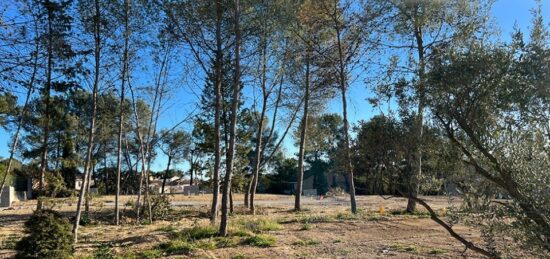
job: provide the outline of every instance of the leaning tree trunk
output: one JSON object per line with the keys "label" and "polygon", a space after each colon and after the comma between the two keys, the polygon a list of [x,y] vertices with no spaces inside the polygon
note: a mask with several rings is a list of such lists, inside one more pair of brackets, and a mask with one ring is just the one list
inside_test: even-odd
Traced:
{"label": "leaning tree trunk", "polygon": [[215,223],[218,215],[219,186],[219,174],[221,161],[220,142],[220,120],[221,102],[222,74],[223,51],[222,46],[221,25],[223,17],[223,10],[221,0],[216,0],[216,61],[215,72],[216,76],[215,83],[215,101],[214,136],[214,163],[212,184],[213,192],[210,216],[210,220],[212,224]]}
{"label": "leaning tree trunk", "polygon": [[89,179],[89,174],[91,173],[92,153],[94,140],[95,126],[97,110],[97,99],[99,79],[101,45],[100,47],[100,15],[99,0],[95,0],[95,18],[94,23],[95,57],[95,70],[92,99],[92,115],[90,121],[90,127],[88,137],[88,143],[86,159],[84,170],[83,185],[79,197],[77,206],[76,217],[73,226],[74,243],[77,243],[78,239],[78,230],[82,209],[82,202],[86,193],[86,186]]}
{"label": "leaning tree trunk", "polygon": [[226,236],[227,232],[229,212],[228,209],[228,201],[231,189],[231,183],[233,171],[235,150],[235,145],[237,134],[236,130],[238,105],[240,96],[240,68],[241,35],[240,28],[240,4],[239,0],[235,0],[235,12],[234,16],[235,30],[235,76],[233,86],[233,91],[231,112],[230,137],[230,141],[227,154],[227,165],[222,198],[221,219],[219,233],[220,236]]}
{"label": "leaning tree trunk", "polygon": [[[10,150],[10,155],[8,160],[8,164],[7,166],[0,185],[0,197],[2,196],[2,192],[4,188],[7,176],[11,169],[16,148],[17,148],[21,129],[24,122],[24,118],[26,114],[28,108],[28,104],[31,96],[34,91],[34,84],[36,76],[38,65],[38,54],[39,42],[40,41],[36,40],[34,57],[33,66],[33,70],[28,87],[28,88],[24,103],[17,126],[17,127]],[[35,27],[36,31],[37,31],[36,25]]]}
{"label": "leaning tree trunk", "polygon": [[311,52],[309,47],[306,54],[306,59],[305,90],[304,104],[302,120],[301,124],[300,141],[299,146],[298,169],[298,173],[296,186],[295,191],[295,198],[294,211],[301,211],[301,199],[303,184],[304,167],[304,163],[305,143],[307,135],[308,113],[308,109],[310,90],[310,57]]}

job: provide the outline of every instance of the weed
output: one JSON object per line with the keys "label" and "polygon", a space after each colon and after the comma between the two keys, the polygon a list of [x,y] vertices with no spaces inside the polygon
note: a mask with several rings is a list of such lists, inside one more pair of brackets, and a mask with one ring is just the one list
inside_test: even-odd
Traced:
{"label": "weed", "polygon": [[230,258],[232,259],[246,259],[246,257],[242,254],[237,254],[239,255],[235,255]]}

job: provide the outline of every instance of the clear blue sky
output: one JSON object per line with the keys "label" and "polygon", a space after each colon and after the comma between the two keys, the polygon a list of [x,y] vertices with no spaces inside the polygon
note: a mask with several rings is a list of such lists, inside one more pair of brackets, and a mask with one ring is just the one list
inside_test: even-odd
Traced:
{"label": "clear blue sky", "polygon": [[[529,30],[532,18],[531,11],[536,5],[535,0],[499,0],[494,4],[492,12],[496,26],[500,31],[504,40],[508,40],[515,25],[526,33]],[[159,124],[159,128],[166,128],[171,127],[183,119],[186,115],[185,112],[193,110],[198,98],[188,87],[183,87],[174,92],[171,98],[166,105]],[[369,89],[360,79],[351,85],[349,92],[349,110],[350,122],[354,123],[360,120],[366,120],[379,113],[365,100],[372,95]],[[0,129],[0,157],[8,157],[9,153],[9,140],[12,133]],[[341,113],[341,103],[339,97],[331,101],[328,106],[328,112]],[[550,22],[550,0],[543,0],[543,14],[546,23]],[[163,170],[167,160],[163,157],[159,157],[153,164],[153,170]],[[293,141],[289,139],[285,143],[285,148],[291,152],[294,152]],[[187,169],[187,164],[175,165],[180,169]],[[185,129],[189,130],[191,125],[184,125]]]}

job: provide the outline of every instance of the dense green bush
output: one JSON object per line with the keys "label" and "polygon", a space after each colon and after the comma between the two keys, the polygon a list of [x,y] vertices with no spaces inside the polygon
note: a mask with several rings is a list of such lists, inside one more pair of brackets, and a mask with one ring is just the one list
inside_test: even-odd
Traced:
{"label": "dense green bush", "polygon": [[17,254],[17,258],[70,258],[74,251],[72,235],[71,230],[71,226],[68,220],[63,217],[60,213],[52,210],[37,210],[25,224],[25,232],[29,235],[20,240],[16,246]]}

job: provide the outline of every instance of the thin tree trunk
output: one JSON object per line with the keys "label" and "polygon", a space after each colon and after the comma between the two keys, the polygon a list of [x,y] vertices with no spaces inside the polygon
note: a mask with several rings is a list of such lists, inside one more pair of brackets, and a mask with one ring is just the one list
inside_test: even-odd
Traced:
{"label": "thin tree trunk", "polygon": [[162,194],[166,193],[165,192],[165,187],[166,181],[168,177],[168,174],[172,158],[171,156],[168,156],[168,161],[166,170],[164,175],[163,180],[161,191]]}
{"label": "thin tree trunk", "polygon": [[295,198],[294,211],[301,211],[301,199],[303,184],[304,167],[304,163],[305,143],[307,135],[308,113],[308,107],[310,91],[310,58],[311,52],[308,46],[308,50],[306,50],[306,59],[305,57],[306,64],[305,85],[305,89],[304,104],[303,113],[301,125],[300,140],[299,148],[298,167],[298,173],[295,191]]}
{"label": "thin tree trunk", "polygon": [[263,149],[262,146],[264,119],[267,109],[267,104],[271,91],[266,90],[267,72],[267,40],[265,34],[264,37],[262,51],[263,60],[262,61],[262,79],[261,83],[262,93],[262,106],[260,116],[258,123],[258,128],[256,134],[256,145],[255,149],[256,151],[255,158],[254,162],[255,162],[250,191],[250,210],[253,215],[255,214],[255,206],[254,202],[257,186]]}
{"label": "thin tree trunk", "polygon": [[410,213],[414,212],[416,209],[416,203],[419,190],[420,180],[422,173],[422,150],[423,128],[424,100],[424,83],[425,75],[424,48],[422,36],[422,31],[420,27],[415,27],[414,35],[416,40],[419,63],[418,75],[419,79],[419,84],[417,90],[419,100],[416,123],[416,136],[415,155],[413,165],[415,165],[411,177],[410,181],[408,202],[406,211]]}
{"label": "thin tree trunk", "polygon": [[216,221],[218,213],[219,187],[219,174],[221,161],[220,142],[220,117],[221,103],[222,73],[223,51],[222,47],[221,26],[223,15],[223,10],[221,0],[216,0],[216,61],[215,72],[216,76],[215,89],[215,101],[214,136],[214,163],[212,185],[213,191],[210,220],[213,225]]}
{"label": "thin tree trunk", "polygon": [[234,212],[233,194],[232,189],[230,189],[230,193],[229,198],[230,207],[229,212],[232,213]]}
{"label": "thin tree trunk", "polygon": [[240,95],[240,80],[241,76],[240,65],[241,38],[240,23],[240,0],[235,0],[235,11],[234,15],[235,31],[235,75],[233,89],[232,105],[231,110],[230,141],[227,154],[227,165],[222,198],[221,219],[219,233],[220,236],[226,236],[227,232],[229,212],[228,209],[228,199],[230,194],[235,152],[235,144],[237,135],[236,128],[238,114],[237,113]]}
{"label": "thin tree trunk", "polygon": [[[134,94],[133,89],[128,79],[128,87],[130,91],[131,95],[133,111],[134,115],[136,119],[136,125],[137,129],[136,132],[138,136],[139,146],[139,156],[141,156],[141,171],[138,191],[138,195],[136,205],[137,206],[136,211],[136,223],[139,224],[140,220],[141,205],[140,203],[141,193],[143,190],[143,179],[147,177],[145,165],[146,161],[145,156],[143,139],[141,135],[140,128],[139,117],[137,112],[137,108]],[[146,193],[145,198],[147,201],[148,195],[148,181],[146,178]],[[148,202],[149,208],[150,206],[150,202]],[[137,168],[136,171],[137,173]]]}
{"label": "thin tree trunk", "polygon": [[345,65],[343,48],[341,40],[340,31],[340,27],[337,23],[335,27],[336,29],[337,41],[339,56],[339,68],[340,86],[342,101],[342,106],[344,133],[345,155],[346,159],[345,164],[348,179],[351,208],[351,212],[355,214],[357,211],[355,192],[353,168],[352,166],[351,157],[349,135],[349,125],[347,113],[347,99],[346,97],[347,89]]}
{"label": "thin tree trunk", "polygon": [[[95,19],[94,23],[95,57],[95,70],[93,90],[92,99],[92,114],[88,138],[88,144],[86,160],[84,169],[83,186],[84,187],[89,179],[90,170],[92,157],[92,153],[94,140],[95,126],[97,110],[97,97],[99,81],[100,59],[101,48],[100,43],[100,13],[99,0],[95,0]],[[80,221],[81,213],[82,207],[81,209],[82,202],[86,192],[86,188],[82,188],[80,193],[78,202],[77,206],[76,217],[75,221],[73,225],[73,229],[74,243],[77,243],[78,239],[78,229]]]}
{"label": "thin tree trunk", "polygon": [[120,224],[120,210],[119,205],[120,191],[120,187],[122,164],[122,143],[124,116],[125,85],[126,74],[128,67],[128,57],[129,33],[129,28],[128,24],[129,16],[130,0],[124,0],[125,7],[124,26],[125,26],[124,37],[124,48],[121,81],[120,95],[119,120],[120,125],[118,130],[117,153],[117,170],[116,185],[115,208],[115,224],[118,225]]}
{"label": "thin tree trunk", "polygon": [[244,207],[246,208],[250,208],[249,204],[250,200],[250,195],[252,191],[253,176],[251,176],[249,180],[248,178],[247,185],[244,196]]}
{"label": "thin tree trunk", "polygon": [[[39,195],[40,197],[45,190],[45,173],[47,169],[48,157],[48,147],[50,112],[50,96],[52,75],[53,57],[53,47],[52,22],[53,24],[52,18],[53,14],[50,8],[48,8],[48,33],[47,68],[45,90],[44,88],[45,100],[44,102],[45,106],[45,112],[46,118],[44,124],[44,135],[42,147],[42,153],[40,166]],[[38,199],[37,205],[37,209],[42,209],[42,202],[39,196]],[[48,6],[51,2],[47,0],[46,3]]]}

